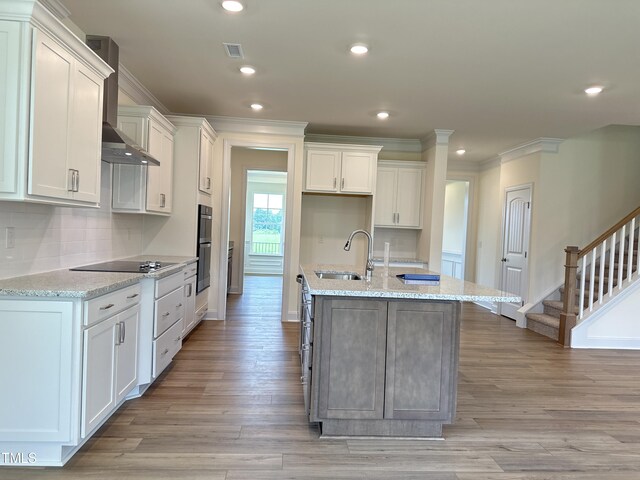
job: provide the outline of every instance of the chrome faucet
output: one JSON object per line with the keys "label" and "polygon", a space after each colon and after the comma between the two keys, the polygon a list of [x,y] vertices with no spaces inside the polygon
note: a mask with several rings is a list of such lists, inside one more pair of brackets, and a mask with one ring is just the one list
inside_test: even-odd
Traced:
{"label": "chrome faucet", "polygon": [[352,232],[349,237],[344,247],[345,252],[350,250],[352,240],[355,235],[359,233],[364,234],[367,238],[368,242],[367,263],[366,262],[365,276],[367,280],[370,280],[371,278],[374,267],[372,255],[372,237],[370,233],[365,230],[359,229]]}

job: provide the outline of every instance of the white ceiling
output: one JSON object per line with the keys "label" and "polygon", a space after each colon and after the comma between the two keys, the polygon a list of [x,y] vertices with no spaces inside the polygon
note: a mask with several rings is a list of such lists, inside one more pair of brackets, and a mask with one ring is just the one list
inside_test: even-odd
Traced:
{"label": "white ceiling", "polygon": [[[225,13],[217,0],[61,0],[71,12],[71,20],[87,33],[111,36],[120,46],[120,61],[172,112],[302,121],[309,122],[307,133],[405,138],[420,138],[437,128],[456,130],[450,141],[451,151],[463,145],[467,150],[464,160],[481,161],[538,137],[565,138],[610,124],[640,124],[640,0],[245,0],[246,10],[238,14]],[[222,42],[242,43],[246,60],[227,58]],[[359,59],[346,52],[354,41],[370,44],[370,55]],[[582,89],[592,84],[603,84],[607,90],[597,98],[587,98]],[[252,64],[259,71],[254,77],[244,77],[236,70],[243,64]],[[386,121],[377,120],[375,112],[388,109],[392,116]],[[266,105],[258,114],[247,107],[255,101]]]}

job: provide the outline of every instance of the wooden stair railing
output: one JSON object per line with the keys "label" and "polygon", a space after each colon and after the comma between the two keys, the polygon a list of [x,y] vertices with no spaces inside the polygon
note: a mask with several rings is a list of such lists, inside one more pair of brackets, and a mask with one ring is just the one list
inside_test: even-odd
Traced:
{"label": "wooden stair railing", "polygon": [[[634,262],[634,252],[637,248],[636,230],[640,224],[640,207],[638,207],[581,250],[578,246],[568,246],[565,250],[566,255],[565,266],[565,278],[563,298],[563,307],[560,318],[558,342],[564,346],[570,345],[571,329],[576,325],[578,320],[582,320],[592,312],[595,306],[604,302],[605,294],[612,298],[614,291],[614,278],[617,277],[616,289],[621,290],[632,281],[634,272],[640,272],[640,254]],[[578,291],[578,276],[580,277],[579,288],[579,306],[576,314],[576,299]],[[579,261],[582,265],[578,275]]]}

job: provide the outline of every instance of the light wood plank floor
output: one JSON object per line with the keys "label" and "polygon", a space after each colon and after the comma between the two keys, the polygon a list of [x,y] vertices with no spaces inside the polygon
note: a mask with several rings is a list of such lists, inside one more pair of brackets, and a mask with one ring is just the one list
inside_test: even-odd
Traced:
{"label": "light wood plank floor", "polygon": [[248,276],[245,296],[230,298],[227,322],[204,322],[190,336],[175,361],[143,398],[126,403],[85,447],[63,468],[0,470],[0,479],[224,479],[228,480],[321,479],[532,480],[552,479],[599,480],[640,479],[640,352],[565,350],[549,339],[516,327],[513,321],[493,315],[472,304],[463,305],[457,422],[445,428],[443,440],[410,440],[318,439],[318,429],[308,425],[303,414],[297,352],[297,324],[280,324],[280,279]]}

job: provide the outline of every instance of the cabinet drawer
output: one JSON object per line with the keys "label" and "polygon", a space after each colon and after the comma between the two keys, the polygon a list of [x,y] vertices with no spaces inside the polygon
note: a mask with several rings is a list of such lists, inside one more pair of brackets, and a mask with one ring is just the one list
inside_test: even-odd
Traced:
{"label": "cabinet drawer", "polygon": [[180,283],[179,287],[170,293],[155,301],[154,332],[154,338],[156,338],[163,334],[166,330],[178,320],[182,318],[184,314],[184,291],[182,283]]}
{"label": "cabinet drawer", "polygon": [[182,343],[182,322],[177,322],[157,339],[153,341],[153,377],[156,378],[169,364],[177,352],[181,349]]}
{"label": "cabinet drawer", "polygon": [[177,288],[183,285],[184,281],[184,276],[181,271],[156,281],[155,288],[155,298],[158,299],[171,292]]}
{"label": "cabinet drawer", "polygon": [[84,326],[89,326],[99,322],[134,305],[138,304],[140,300],[140,292],[141,294],[140,284],[136,284],[84,302],[83,315],[83,322]]}
{"label": "cabinet drawer", "polygon": [[188,278],[197,274],[197,262],[185,266],[183,270],[183,278],[186,280]]}

